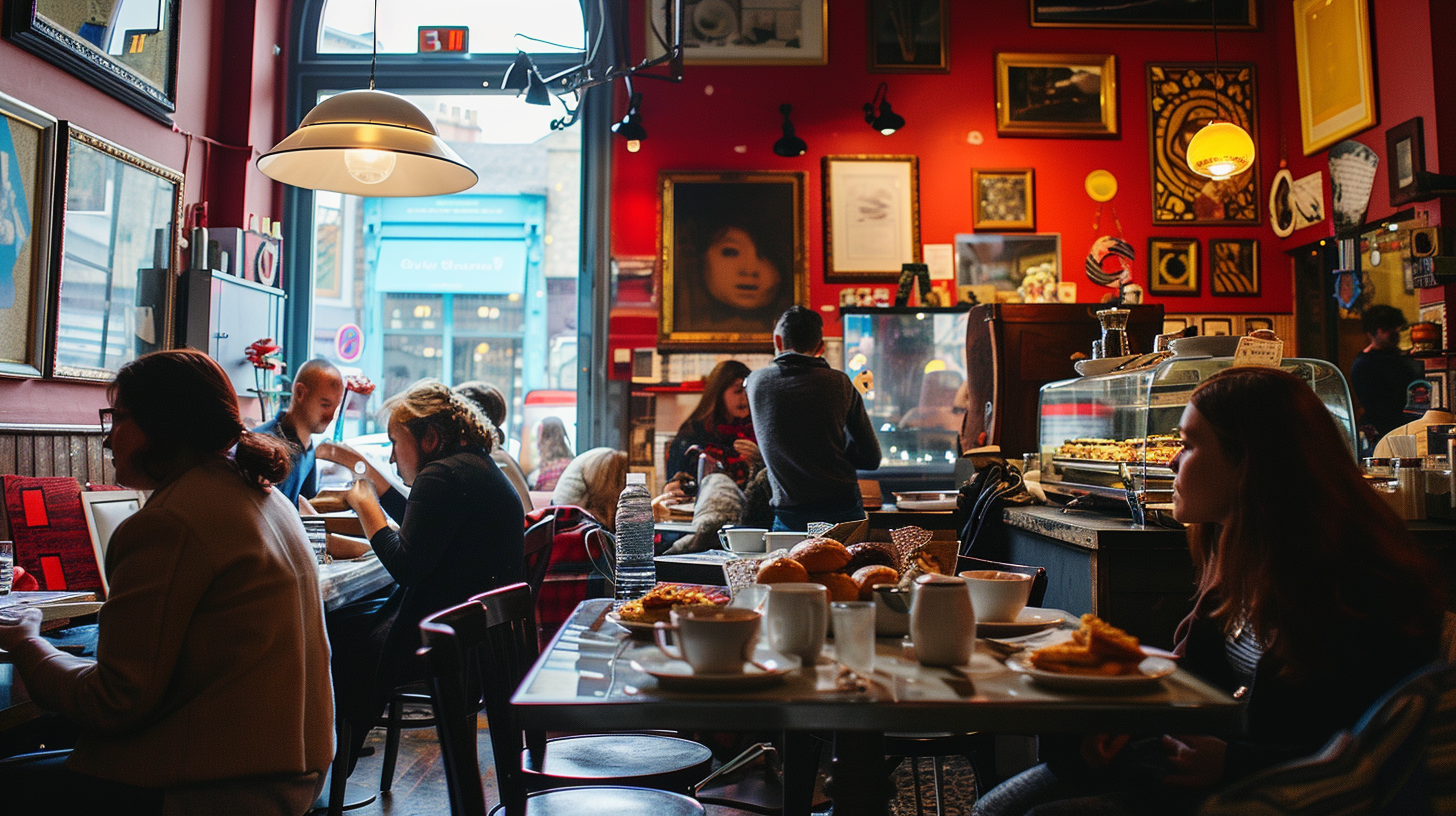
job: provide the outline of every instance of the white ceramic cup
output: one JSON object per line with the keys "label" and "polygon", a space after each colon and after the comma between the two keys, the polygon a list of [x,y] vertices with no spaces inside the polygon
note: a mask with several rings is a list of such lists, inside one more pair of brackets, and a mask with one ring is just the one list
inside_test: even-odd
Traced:
{"label": "white ceramic cup", "polygon": [[770,589],[769,585],[756,583],[743,586],[733,591],[729,607],[749,609],[762,612],[767,602]]}
{"label": "white ceramic cup", "polygon": [[770,552],[780,549],[789,549],[809,536],[806,532],[786,531],[766,532],[764,536],[765,546],[765,551]]}
{"label": "white ceramic cup", "polygon": [[1027,574],[994,570],[972,570],[958,573],[964,579],[968,587],[976,619],[985,622],[1014,622],[1028,602],[1033,578]]}
{"label": "white ceramic cup", "polygon": [[825,586],[815,583],[776,583],[771,585],[765,613],[765,628],[771,648],[783,654],[799,656],[804,667],[813,667],[826,641],[828,622],[828,594]]}
{"label": "white ceramic cup", "polygon": [[718,534],[720,542],[725,549],[737,553],[760,553],[765,552],[765,535],[768,531],[763,528],[741,527],[724,527],[719,530]]}
{"label": "white ceramic cup", "polygon": [[[654,627],[654,636],[658,648],[670,658],[685,661],[699,674],[722,674],[743,673],[745,661],[750,660],[759,636],[761,614],[749,609],[703,606],[674,609],[671,614],[671,625],[659,621]],[[668,631],[675,632],[677,647],[676,652],[665,643]]]}

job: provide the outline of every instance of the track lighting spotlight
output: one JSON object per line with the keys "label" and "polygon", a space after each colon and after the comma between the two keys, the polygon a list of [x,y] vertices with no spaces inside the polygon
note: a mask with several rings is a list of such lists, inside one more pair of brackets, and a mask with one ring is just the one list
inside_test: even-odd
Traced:
{"label": "track lighting spotlight", "polygon": [[501,84],[502,89],[520,92],[528,89],[530,83],[529,76],[536,72],[528,55],[522,51],[518,51],[513,63],[508,67],[502,79]]}
{"label": "track lighting spotlight", "polygon": [[629,152],[635,153],[640,150],[640,141],[647,139],[647,132],[642,124],[640,112],[641,94],[637,92],[632,92],[629,101],[629,109],[623,119],[611,127],[612,132],[624,138],[627,142],[627,148]]}
{"label": "track lighting spotlight", "polygon": [[906,125],[904,118],[893,112],[891,106],[886,97],[887,91],[887,86],[886,82],[881,82],[871,102],[863,106],[866,123],[887,137]]}
{"label": "track lighting spotlight", "polygon": [[782,137],[775,142],[772,149],[775,154],[782,157],[796,157],[805,154],[807,150],[807,144],[795,135],[794,127],[790,119],[790,114],[793,107],[789,104],[784,104],[778,109],[783,116]]}

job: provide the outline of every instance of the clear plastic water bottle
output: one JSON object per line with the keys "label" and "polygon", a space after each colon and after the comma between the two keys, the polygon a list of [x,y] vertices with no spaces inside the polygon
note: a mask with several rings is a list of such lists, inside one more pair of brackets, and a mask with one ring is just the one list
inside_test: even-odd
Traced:
{"label": "clear plastic water bottle", "polygon": [[628,473],[626,485],[619,498],[616,522],[615,600],[618,605],[642,597],[656,585],[654,555],[654,532],[651,496],[647,488],[645,473]]}

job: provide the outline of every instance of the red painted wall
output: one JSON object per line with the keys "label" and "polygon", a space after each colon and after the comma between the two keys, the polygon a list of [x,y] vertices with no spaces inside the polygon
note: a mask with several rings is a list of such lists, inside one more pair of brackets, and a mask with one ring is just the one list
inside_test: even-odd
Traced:
{"label": "red painted wall", "polygon": [[[166,166],[185,171],[184,198],[189,205],[202,200],[205,186],[211,225],[242,226],[247,212],[276,216],[274,184],[250,166],[254,153],[272,146],[277,125],[283,60],[273,55],[274,42],[281,44],[285,0],[189,0],[182,6],[175,129],[132,109],[63,70],[4,41],[0,41],[0,91]],[[0,423],[95,424],[97,408],[105,406],[104,386],[0,378]],[[204,162],[203,143],[197,139],[184,169],[185,131],[244,148],[240,150],[212,148],[210,162]]]}
{"label": "red painted wall", "polygon": [[[1037,231],[1062,234],[1062,279],[1079,281],[1079,300],[1095,302],[1107,291],[1088,282],[1081,268],[1086,252],[1097,235],[1116,230],[1105,209],[1100,232],[1093,229],[1097,206],[1083,191],[1084,177],[1095,169],[1108,169],[1118,178],[1119,192],[1111,204],[1139,258],[1134,279],[1146,286],[1144,258],[1150,236],[1199,238],[1205,263],[1209,238],[1255,238],[1261,242],[1263,281],[1259,298],[1211,297],[1205,281],[1199,297],[1148,298],[1176,312],[1288,312],[1293,308],[1290,266],[1268,224],[1244,227],[1152,226],[1145,66],[1149,62],[1212,62],[1211,32],[1031,28],[1025,2],[951,3],[949,74],[869,74],[866,68],[866,16],[863,4],[836,0],[830,7],[828,65],[811,67],[687,67],[682,85],[640,81],[644,122],[650,134],[639,153],[629,154],[618,139],[614,160],[612,235],[614,254],[651,254],[657,251],[658,211],[657,176],[661,170],[801,170],[807,172],[810,294],[813,305],[837,304],[839,286],[824,283],[820,159],[827,154],[915,154],[920,158],[920,212],[923,243],[949,243],[957,233],[971,232],[971,172],[972,168],[1035,167]],[[1022,51],[1048,53],[1116,53],[1121,136],[1112,140],[998,138],[995,125],[994,54]],[[1289,38],[1265,18],[1261,31],[1219,32],[1220,57],[1225,63],[1254,62],[1257,68],[1258,171],[1263,200],[1278,163],[1282,106],[1281,55]],[[908,126],[888,138],[865,125],[862,109],[882,80],[889,84],[889,98]],[[780,135],[778,105],[791,102],[796,133],[810,145],[807,155],[789,160],[772,155],[771,146]],[[1287,15],[1286,2],[1260,4]],[[983,135],[982,145],[967,142],[972,130]],[[633,53],[641,55],[642,35],[637,30]],[[618,117],[625,109],[625,99],[618,98]]]}

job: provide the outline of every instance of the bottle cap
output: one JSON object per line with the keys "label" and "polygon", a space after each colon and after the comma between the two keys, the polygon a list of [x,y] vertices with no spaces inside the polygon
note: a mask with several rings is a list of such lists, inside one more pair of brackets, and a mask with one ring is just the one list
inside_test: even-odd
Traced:
{"label": "bottle cap", "polygon": [[366,464],[362,461],[357,461],[353,467],[353,471],[357,474],[361,476],[365,474],[367,469]]}
{"label": "bottle cap", "polygon": [[629,472],[626,476],[626,484],[629,485],[637,484],[646,485],[646,474],[639,472]]}

